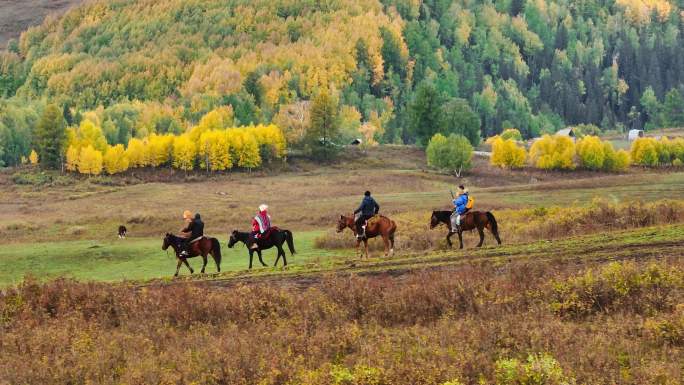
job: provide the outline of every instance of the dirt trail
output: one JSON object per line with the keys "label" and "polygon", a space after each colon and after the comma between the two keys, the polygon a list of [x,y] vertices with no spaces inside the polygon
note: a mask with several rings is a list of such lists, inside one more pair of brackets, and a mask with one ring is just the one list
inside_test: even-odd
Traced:
{"label": "dirt trail", "polygon": [[[187,278],[164,282],[158,281],[143,284],[139,287],[157,287],[170,285],[189,284],[228,289],[238,285],[272,285],[299,290],[303,290],[316,285],[330,276],[359,276],[363,277],[388,276],[399,279],[406,275],[427,271],[440,271],[457,270],[472,264],[491,264],[500,267],[502,274],[516,264],[535,263],[550,263],[585,266],[592,265],[608,261],[659,259],[665,257],[684,257],[684,235],[675,240],[647,241],[625,244],[616,243],[605,245],[579,242],[575,247],[564,247],[563,242],[548,242],[548,247],[541,247],[537,250],[524,250],[505,252],[500,249],[469,250],[465,254],[458,252],[448,252],[443,255],[427,257],[417,257],[398,260],[375,261],[370,263],[359,262],[316,271],[286,273],[272,273],[260,275],[248,275],[225,277],[218,275],[208,275],[205,279]],[[554,250],[553,243],[561,246]]]}

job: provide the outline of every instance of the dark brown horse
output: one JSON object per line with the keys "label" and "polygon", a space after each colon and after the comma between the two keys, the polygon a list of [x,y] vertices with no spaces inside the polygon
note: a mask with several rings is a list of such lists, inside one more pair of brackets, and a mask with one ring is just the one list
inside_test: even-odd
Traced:
{"label": "dark brown horse", "polygon": [[[277,257],[274,264],[274,268],[282,256],[283,261],[283,266],[287,266],[286,254],[283,247],[286,242],[292,256],[295,254],[293,236],[291,231],[282,229],[272,228],[272,231],[267,238],[257,240],[257,249],[248,248],[249,256],[249,269],[252,269],[253,253],[256,252],[262,266],[266,266],[262,258],[262,251],[273,247],[277,247]],[[251,233],[245,232],[240,232],[235,230],[229,235],[228,247],[232,249],[237,242],[242,242],[246,245],[250,244]]]}
{"label": "dark brown horse", "polygon": [[429,228],[433,229],[441,223],[446,224],[449,232],[446,238],[449,247],[453,247],[450,238],[453,234],[458,233],[460,245],[461,250],[463,247],[462,232],[477,229],[480,239],[477,247],[481,247],[484,240],[484,228],[487,228],[493,235],[500,246],[501,242],[498,231],[498,225],[495,218],[491,212],[472,211],[465,214],[462,218],[460,227],[457,232],[452,229],[450,217],[451,217],[452,211],[433,211]]}
{"label": "dark brown horse", "polygon": [[[397,227],[395,222],[385,216],[377,215],[370,219],[366,227],[366,236],[363,240],[366,259],[369,257],[368,246],[368,239],[380,236],[382,237],[385,247],[385,257],[386,257],[394,253],[394,237]],[[346,228],[351,229],[354,235],[357,235],[354,215],[347,216],[341,215],[338,221],[337,228],[338,233],[342,232]],[[359,249],[361,241],[357,239],[356,243],[357,255],[362,256]]]}
{"label": "dark brown horse", "polygon": [[170,245],[173,248],[178,262],[176,271],[174,276],[178,276],[180,267],[184,263],[193,275],[194,271],[187,262],[187,258],[201,256],[203,260],[203,265],[200,273],[205,273],[205,269],[207,264],[207,255],[210,253],[216,264],[217,271],[220,272],[221,253],[220,248],[220,243],[216,238],[204,237],[199,240],[192,243],[190,247],[188,256],[181,256],[183,238],[167,233],[163,241],[162,250],[167,250]]}

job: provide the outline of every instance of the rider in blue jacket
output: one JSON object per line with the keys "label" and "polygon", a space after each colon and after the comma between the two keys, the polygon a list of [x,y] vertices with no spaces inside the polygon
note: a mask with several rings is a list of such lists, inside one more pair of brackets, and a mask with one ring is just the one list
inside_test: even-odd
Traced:
{"label": "rider in blue jacket", "polygon": [[452,229],[455,231],[460,225],[461,215],[464,215],[468,210],[467,206],[468,200],[468,192],[463,185],[460,185],[457,195],[458,195],[453,201],[454,209],[454,213],[451,218],[452,224]]}
{"label": "rider in blue jacket", "polygon": [[354,214],[359,214],[356,220],[357,239],[362,240],[365,236],[365,224],[367,220],[371,218],[378,213],[380,208],[378,204],[371,196],[370,191],[365,191],[363,199],[360,206],[354,211]]}

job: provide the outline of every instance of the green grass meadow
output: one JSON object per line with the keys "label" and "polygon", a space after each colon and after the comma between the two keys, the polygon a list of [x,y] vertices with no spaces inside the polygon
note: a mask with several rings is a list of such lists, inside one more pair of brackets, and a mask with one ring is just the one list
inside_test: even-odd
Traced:
{"label": "green grass meadow", "polygon": [[[0,272],[0,286],[19,284],[27,273],[40,280],[63,276],[83,280],[113,281],[130,280],[138,280],[167,277],[173,275],[176,265],[176,260],[171,249],[167,252],[161,250],[162,240],[149,238],[129,238],[121,240],[117,238],[109,241],[90,241],[86,240],[27,244],[9,244],[0,248],[0,264],[3,268]],[[355,252],[351,249],[330,251],[313,248],[314,240],[321,232],[311,231],[309,232],[294,233],[296,254],[292,257],[286,247],[289,266],[295,267],[307,264],[325,264],[330,261],[353,256]],[[219,239],[221,243],[222,259],[222,271],[239,271],[247,269],[249,260],[247,248],[241,242],[231,249],[227,247],[227,239]],[[277,269],[272,268],[276,255],[276,248],[263,251],[264,262],[269,266],[262,268],[255,253],[254,260],[254,269],[274,270],[282,268],[281,260]],[[201,268],[202,258],[190,258],[189,262],[197,274]],[[209,256],[206,273],[216,273],[216,266]],[[190,275],[187,269],[184,265],[180,271],[180,275]],[[354,245],[352,235],[348,233],[350,245]]]}

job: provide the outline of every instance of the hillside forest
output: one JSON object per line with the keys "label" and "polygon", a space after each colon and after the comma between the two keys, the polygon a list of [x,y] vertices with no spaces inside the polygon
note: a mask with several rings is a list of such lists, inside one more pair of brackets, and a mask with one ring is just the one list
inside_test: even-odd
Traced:
{"label": "hillside forest", "polygon": [[[171,137],[159,159],[140,162],[173,162],[185,152],[193,151],[192,166],[233,165],[256,168],[263,159],[283,157],[285,148],[325,157],[339,144],[361,137],[366,144],[395,143],[426,145],[435,134],[463,134],[472,144],[515,127],[526,140],[567,126],[594,125],[599,130],[649,129],[684,125],[684,1],[650,0],[298,0],[119,0],[88,2],[59,17],[49,17],[39,26],[30,28],[0,53],[0,165],[11,166],[33,157],[33,149],[48,155],[47,163],[69,167],[68,156],[106,157],[107,151],[134,152],[130,144]],[[211,149],[201,143],[222,143],[215,155],[223,158],[209,161]]]}

